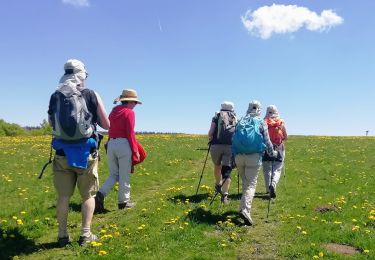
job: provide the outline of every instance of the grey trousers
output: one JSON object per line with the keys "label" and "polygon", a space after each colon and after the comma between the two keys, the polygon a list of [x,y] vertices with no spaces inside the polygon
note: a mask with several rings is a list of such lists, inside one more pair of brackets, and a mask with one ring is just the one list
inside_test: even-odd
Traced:
{"label": "grey trousers", "polygon": [[105,196],[115,184],[117,182],[119,183],[118,198],[118,203],[127,203],[130,199],[130,173],[131,169],[132,161],[131,162],[132,152],[130,146],[126,138],[118,138],[114,139],[110,139],[108,143],[107,157],[109,166],[110,174],[109,176],[100,190],[101,193]]}

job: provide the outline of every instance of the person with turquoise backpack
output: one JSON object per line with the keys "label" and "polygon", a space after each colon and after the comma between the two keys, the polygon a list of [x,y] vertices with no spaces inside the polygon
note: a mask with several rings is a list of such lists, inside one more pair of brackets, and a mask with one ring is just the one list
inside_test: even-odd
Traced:
{"label": "person with turquoise backpack", "polygon": [[242,194],[239,211],[240,217],[244,220],[245,224],[250,226],[254,224],[254,223],[251,217],[251,207],[256,188],[258,175],[259,170],[262,164],[262,158],[264,153],[267,152],[269,156],[277,158],[277,153],[274,149],[269,137],[268,128],[264,121],[260,116],[261,112],[261,105],[259,101],[254,100],[249,103],[248,109],[245,116],[239,120],[236,126],[232,141],[232,152],[235,156],[235,161],[239,174],[242,179]]}

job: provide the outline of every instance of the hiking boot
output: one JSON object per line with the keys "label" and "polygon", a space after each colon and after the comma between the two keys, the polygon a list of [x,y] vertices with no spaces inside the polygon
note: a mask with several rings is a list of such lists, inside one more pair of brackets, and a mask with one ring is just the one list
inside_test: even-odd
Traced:
{"label": "hiking boot", "polygon": [[215,191],[215,192],[220,193],[221,193],[221,185],[219,184],[215,184],[215,189],[214,187]]}
{"label": "hiking boot", "polygon": [[131,202],[130,201],[123,203],[119,203],[118,205],[118,209],[126,209],[133,208],[136,204],[135,202]]}
{"label": "hiking boot", "polygon": [[222,195],[221,198],[221,202],[224,204],[229,204],[230,201],[228,193],[226,193]]}
{"label": "hiking boot", "polygon": [[96,213],[100,213],[104,212],[104,196],[99,190],[96,194],[95,199],[95,208],[94,212]]}
{"label": "hiking boot", "polygon": [[270,194],[270,198],[272,199],[276,198],[276,188],[272,185],[269,186]]}
{"label": "hiking boot", "polygon": [[253,221],[249,213],[248,214],[245,210],[241,210],[239,213],[239,215],[244,221],[246,225],[251,226],[253,225]]}
{"label": "hiking boot", "polygon": [[80,246],[84,246],[84,245],[93,241],[95,241],[99,238],[97,236],[91,233],[89,236],[80,236],[78,243]]}
{"label": "hiking boot", "polygon": [[71,242],[70,239],[70,237],[68,236],[66,237],[58,237],[58,243],[59,247],[64,247]]}

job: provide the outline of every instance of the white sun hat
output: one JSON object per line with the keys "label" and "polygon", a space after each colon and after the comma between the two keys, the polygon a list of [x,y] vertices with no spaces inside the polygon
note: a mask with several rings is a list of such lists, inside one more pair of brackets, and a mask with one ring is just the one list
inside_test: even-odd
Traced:
{"label": "white sun hat", "polygon": [[224,101],[221,105],[221,110],[232,111],[234,111],[234,106],[233,102],[228,101]]}
{"label": "white sun hat", "polygon": [[265,117],[274,118],[279,117],[279,115],[277,107],[274,105],[269,105],[267,108]]}
{"label": "white sun hat", "polygon": [[256,100],[252,100],[249,104],[247,112],[247,114],[250,114],[252,116],[260,116],[261,112],[261,104],[260,102]]}
{"label": "white sun hat", "polygon": [[66,81],[70,81],[75,83],[78,84],[82,83],[87,77],[88,74],[86,69],[84,63],[79,60],[75,59],[70,59],[66,61],[64,65],[64,69],[65,73],[64,74],[61,78],[59,82],[60,83],[65,83]]}

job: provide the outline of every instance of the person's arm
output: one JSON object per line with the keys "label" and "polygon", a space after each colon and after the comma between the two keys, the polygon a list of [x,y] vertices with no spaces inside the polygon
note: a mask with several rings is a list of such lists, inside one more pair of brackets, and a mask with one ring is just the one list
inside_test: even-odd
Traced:
{"label": "person's arm", "polygon": [[282,127],[282,129],[281,129],[283,133],[284,139],[285,140],[287,140],[288,136],[285,124],[285,122],[283,122]]}
{"label": "person's arm", "polygon": [[48,110],[47,112],[48,116],[48,122],[51,127],[53,126],[52,121],[53,105],[53,104],[57,102],[55,100],[55,96],[53,93],[50,98]]}
{"label": "person's arm", "polygon": [[214,122],[212,122],[208,133],[208,138],[210,142],[213,138],[213,135],[216,127],[216,123]]}
{"label": "person's arm", "polygon": [[213,140],[214,134],[218,124],[218,121],[219,113],[215,113],[215,115],[212,119],[211,125],[208,133],[208,138],[210,142]]}
{"label": "person's arm", "polygon": [[269,156],[270,155],[271,157],[275,157],[277,156],[277,152],[273,149],[273,145],[269,137],[268,128],[267,124],[263,121],[261,123],[261,130],[263,135],[265,146],[266,144],[266,150]]}
{"label": "person's arm", "polygon": [[104,105],[101,98],[98,93],[95,92],[95,94],[97,98],[97,102],[98,104],[97,109],[98,123],[100,127],[108,131],[110,124],[107,113],[104,107]]}

